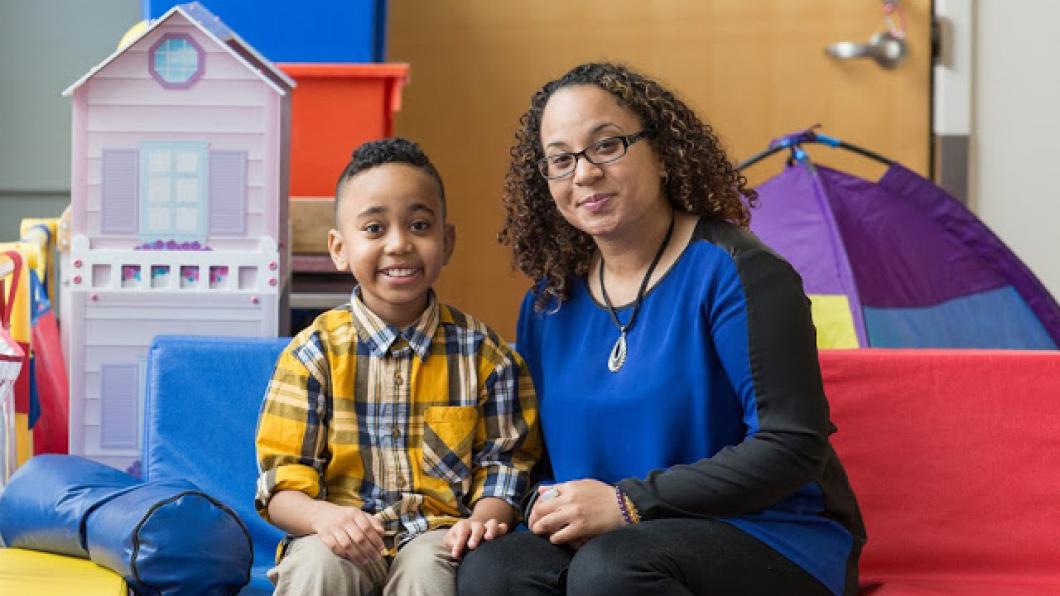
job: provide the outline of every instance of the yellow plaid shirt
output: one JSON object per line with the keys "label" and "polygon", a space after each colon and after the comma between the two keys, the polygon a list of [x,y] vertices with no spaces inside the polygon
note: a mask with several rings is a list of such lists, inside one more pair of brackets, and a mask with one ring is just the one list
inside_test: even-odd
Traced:
{"label": "yellow plaid shirt", "polygon": [[438,304],[432,291],[427,309],[413,326],[402,331],[383,322],[362,303],[355,290],[348,305],[321,314],[311,326],[297,335],[279,357],[260,412],[256,435],[259,470],[255,505],[266,520],[268,501],[277,491],[294,490],[338,504],[358,507],[382,520],[390,545],[400,545],[426,530],[449,525],[469,515],[474,502],[483,497],[498,497],[516,506],[527,486],[529,473],[541,452],[536,399],[529,372],[520,356],[485,325],[451,307]]}

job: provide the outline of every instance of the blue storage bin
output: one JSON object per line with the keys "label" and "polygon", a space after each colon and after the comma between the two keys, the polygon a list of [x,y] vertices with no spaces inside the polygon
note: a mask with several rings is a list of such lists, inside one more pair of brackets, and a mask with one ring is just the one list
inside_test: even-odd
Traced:
{"label": "blue storage bin", "polygon": [[[202,4],[225,24],[269,60],[275,62],[382,62],[385,56],[386,0],[259,0],[251,3],[246,0],[202,0]],[[172,0],[141,0],[143,19],[156,19],[180,2]]]}

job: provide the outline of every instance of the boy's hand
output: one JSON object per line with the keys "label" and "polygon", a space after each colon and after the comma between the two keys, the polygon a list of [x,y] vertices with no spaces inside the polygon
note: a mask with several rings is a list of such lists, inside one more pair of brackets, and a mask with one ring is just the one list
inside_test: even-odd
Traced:
{"label": "boy's hand", "polygon": [[356,507],[342,506],[327,502],[316,501],[311,524],[312,528],[322,541],[337,555],[359,564],[364,564],[381,559],[385,547],[383,542],[384,528],[379,520]]}
{"label": "boy's hand", "polygon": [[463,519],[459,521],[449,529],[444,537],[443,541],[446,546],[451,548],[451,555],[453,559],[460,559],[467,548],[473,550],[484,540],[488,541],[506,534],[508,530],[508,524],[501,522],[493,517],[484,521],[473,519]]}

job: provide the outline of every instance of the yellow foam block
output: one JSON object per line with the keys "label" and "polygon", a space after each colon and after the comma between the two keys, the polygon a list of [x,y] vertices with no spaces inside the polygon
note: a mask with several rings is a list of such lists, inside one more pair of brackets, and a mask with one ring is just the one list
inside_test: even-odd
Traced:
{"label": "yellow foam block", "polygon": [[67,596],[73,594],[85,596],[126,596],[128,589],[124,579],[114,572],[85,559],[14,548],[0,548],[0,594],[26,596]]}

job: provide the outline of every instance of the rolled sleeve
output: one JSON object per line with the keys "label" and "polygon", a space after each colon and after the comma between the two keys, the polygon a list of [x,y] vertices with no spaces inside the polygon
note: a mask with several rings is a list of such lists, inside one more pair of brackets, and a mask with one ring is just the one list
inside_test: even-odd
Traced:
{"label": "rolled sleeve", "polygon": [[297,464],[293,465],[284,465],[263,472],[259,475],[255,499],[255,506],[259,514],[269,521],[268,510],[268,503],[276,493],[286,490],[292,490],[302,492],[313,498],[319,495],[320,488],[319,473],[311,467]]}

